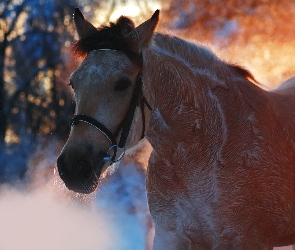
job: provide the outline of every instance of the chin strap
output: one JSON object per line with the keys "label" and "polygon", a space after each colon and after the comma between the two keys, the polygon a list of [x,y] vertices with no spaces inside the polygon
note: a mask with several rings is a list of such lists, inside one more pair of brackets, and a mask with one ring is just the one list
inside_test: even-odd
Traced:
{"label": "chin strap", "polygon": [[[137,77],[136,83],[130,105],[128,110],[123,120],[115,132],[114,134],[101,123],[95,119],[89,116],[82,114],[78,114],[73,117],[70,122],[71,127],[78,124],[80,121],[89,124],[97,129],[106,136],[111,143],[111,145],[107,152],[105,158],[104,156],[104,161],[114,163],[120,161],[124,157],[125,153],[125,146],[131,127],[135,113],[136,108],[140,106],[142,119],[142,129],[141,140],[145,134],[145,105],[150,111],[152,108],[144,96],[142,88],[143,84],[142,79],[142,72],[140,71]],[[116,158],[117,148],[124,148],[123,155],[117,159]],[[121,130],[121,133],[119,142],[117,142],[117,138]],[[110,151],[114,150],[113,157],[110,156]]]}

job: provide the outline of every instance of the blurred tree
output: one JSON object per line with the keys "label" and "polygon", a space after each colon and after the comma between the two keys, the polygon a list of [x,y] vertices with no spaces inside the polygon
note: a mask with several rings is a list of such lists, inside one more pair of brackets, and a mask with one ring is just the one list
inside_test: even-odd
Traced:
{"label": "blurred tree", "polygon": [[[269,25],[279,21],[275,18],[271,18],[275,11],[280,11],[277,9],[294,9],[294,1],[286,0],[250,0],[246,1],[240,0],[229,0],[225,1],[215,0],[206,1],[198,0],[190,0],[186,1],[178,0],[160,0],[165,10],[165,17],[166,27],[172,29],[181,30],[183,35],[187,35],[193,37],[199,36],[200,37],[206,36],[210,40],[212,40],[212,35],[217,31],[224,29],[228,24],[227,22],[235,19],[246,29],[252,27],[254,30],[259,22],[263,25],[264,29],[258,31],[262,33],[267,29],[276,26],[274,25]],[[268,23],[260,22],[264,17],[268,17]],[[245,23],[246,19],[252,19],[251,23]],[[281,22],[285,22],[282,18]]]}
{"label": "blurred tree", "polygon": [[[15,133],[22,126],[35,134],[40,132],[45,133],[53,130],[60,126],[60,122],[69,118],[60,119],[60,109],[68,106],[69,98],[65,89],[58,85],[60,81],[64,81],[60,77],[65,69],[64,63],[67,59],[65,51],[66,47],[70,45],[74,32],[72,28],[71,19],[74,7],[78,4],[74,1],[45,0],[47,1],[26,0],[6,0],[0,4],[0,141],[4,142],[5,136],[9,126]],[[57,127],[55,123],[59,123]]]}

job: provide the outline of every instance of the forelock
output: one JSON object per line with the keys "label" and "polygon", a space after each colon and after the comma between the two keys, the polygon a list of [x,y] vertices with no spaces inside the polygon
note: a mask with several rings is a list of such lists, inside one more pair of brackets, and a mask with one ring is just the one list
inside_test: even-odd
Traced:
{"label": "forelock", "polygon": [[76,56],[81,57],[85,57],[91,51],[101,49],[109,49],[118,50],[124,52],[132,60],[138,61],[139,57],[137,53],[132,50],[132,45],[130,41],[125,36],[132,31],[135,27],[134,22],[125,16],[121,16],[116,22],[110,22],[108,26],[106,25],[97,28],[97,32],[94,33],[90,36],[79,40],[74,42],[72,46],[72,50]]}

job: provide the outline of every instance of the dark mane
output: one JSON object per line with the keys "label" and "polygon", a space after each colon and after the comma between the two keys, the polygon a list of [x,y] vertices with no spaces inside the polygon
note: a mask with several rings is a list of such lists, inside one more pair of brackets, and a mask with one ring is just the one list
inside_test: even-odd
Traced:
{"label": "dark mane", "polygon": [[88,37],[75,41],[72,45],[72,50],[76,56],[81,57],[85,57],[91,51],[99,49],[111,49],[121,51],[125,53],[130,59],[138,63],[138,60],[140,60],[139,55],[134,52],[130,43],[124,35],[125,35],[132,31],[135,27],[134,22],[125,16],[121,16],[115,23],[110,22],[109,26],[102,26],[97,28],[97,32]]}
{"label": "dark mane", "polygon": [[260,85],[260,84],[249,71],[241,66],[233,64],[231,65],[229,65],[237,74],[246,79],[259,85]]}
{"label": "dark mane", "polygon": [[168,35],[164,35],[158,32],[154,37],[154,48],[161,48],[161,53],[165,53],[174,57],[181,58],[188,66],[193,68],[197,66],[201,68],[207,68],[211,71],[214,67],[214,65],[212,69],[212,63],[217,61],[216,65],[220,65],[222,67],[217,67],[213,70],[219,70],[222,74],[229,71],[224,68],[225,66],[230,72],[256,84],[256,85],[263,86],[263,85],[259,83],[249,71],[241,66],[225,62],[219,59],[211,50],[204,46],[175,36]]}

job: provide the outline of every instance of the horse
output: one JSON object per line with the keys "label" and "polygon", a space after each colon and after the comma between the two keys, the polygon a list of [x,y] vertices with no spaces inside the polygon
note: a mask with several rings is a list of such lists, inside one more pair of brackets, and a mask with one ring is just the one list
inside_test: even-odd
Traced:
{"label": "horse", "polygon": [[136,27],[131,19],[122,16],[115,22],[96,28],[76,8],[74,18],[79,38],[73,45],[74,53],[85,60],[70,77],[70,83],[74,89],[76,104],[75,115],[71,121],[71,132],[56,163],[60,176],[68,188],[80,193],[91,193],[97,188],[100,175],[109,166],[123,157],[126,149],[133,147],[144,135],[153,148],[148,164],[146,186],[149,208],[155,228],[153,249],[168,249],[172,250],[205,249],[271,249],[275,246],[290,245],[295,243],[295,80],[291,79],[274,90],[267,91],[260,87],[251,73],[243,67],[220,60],[209,48],[171,35],[155,32],[159,19],[159,10],[155,12],[152,17]]}

